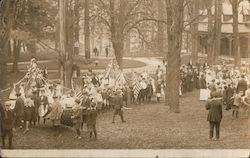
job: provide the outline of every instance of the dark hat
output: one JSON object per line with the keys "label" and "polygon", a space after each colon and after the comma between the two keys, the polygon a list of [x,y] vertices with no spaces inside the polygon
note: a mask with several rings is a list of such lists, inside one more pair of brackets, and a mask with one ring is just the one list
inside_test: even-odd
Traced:
{"label": "dark hat", "polygon": [[76,99],[75,102],[78,104],[80,104],[81,100],[80,102],[80,99]]}
{"label": "dark hat", "polygon": [[21,96],[21,94],[22,93],[18,92],[16,94],[17,97]]}
{"label": "dark hat", "polygon": [[53,95],[54,100],[55,99],[59,97],[57,95]]}

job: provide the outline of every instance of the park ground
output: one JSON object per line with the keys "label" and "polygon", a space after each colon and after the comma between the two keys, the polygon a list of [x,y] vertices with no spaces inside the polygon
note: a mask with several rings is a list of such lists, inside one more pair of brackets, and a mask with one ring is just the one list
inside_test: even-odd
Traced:
{"label": "park ground", "polygon": [[[176,114],[169,111],[169,107],[165,105],[163,100],[159,103],[153,102],[142,105],[133,104],[129,105],[130,109],[124,111],[126,123],[121,123],[120,119],[117,115],[116,124],[112,124],[112,110],[98,115],[97,125],[98,137],[98,141],[88,141],[88,135],[85,123],[81,141],[74,139],[75,133],[72,128],[63,126],[61,128],[61,137],[55,137],[51,126],[51,122],[47,120],[46,125],[41,125],[33,128],[27,134],[23,134],[23,131],[17,130],[14,134],[14,140],[13,145],[14,149],[195,149],[249,149],[250,145],[249,137],[247,135],[247,130],[249,127],[248,121],[241,116],[238,120],[231,120],[231,111],[223,111],[223,119],[221,125],[221,137],[220,141],[211,141],[208,139],[209,129],[209,125],[206,120],[207,116],[207,112],[205,109],[205,102],[199,101],[199,90],[194,91],[186,94],[180,98],[180,105],[181,113]],[[155,69],[155,65],[151,66],[145,67],[145,63],[131,60],[126,60],[123,65],[127,65],[127,69],[142,67],[141,71],[147,68]],[[9,83],[15,82],[21,79],[26,72],[21,72],[19,73],[9,73],[8,80]],[[100,68],[105,68],[110,59],[101,60],[101,64]],[[53,79],[57,78],[57,73],[49,73],[49,78]],[[46,64],[50,70],[56,69],[56,64],[52,64],[52,67]],[[182,58],[182,63],[186,63],[189,59],[187,56]],[[24,70],[26,66],[21,64],[19,69]],[[26,61],[27,57],[23,57],[21,61]],[[81,69],[87,69],[83,65]],[[46,58],[39,60],[47,60]],[[141,58],[140,60],[145,60]]]}
{"label": "park ground", "polygon": [[181,113],[171,113],[168,106],[165,106],[163,101],[159,103],[154,102],[141,105],[129,105],[130,109],[124,111],[126,123],[121,123],[120,118],[116,116],[116,123],[112,125],[112,111],[107,112],[99,115],[97,121],[98,141],[88,141],[88,132],[87,134],[86,124],[82,133],[81,132],[82,139],[80,140],[74,139],[75,134],[74,130],[68,127],[61,126],[61,137],[55,137],[49,120],[46,125],[42,125],[32,128],[29,133],[25,134],[18,130],[14,134],[14,148],[17,149],[194,149],[249,149],[250,145],[249,137],[247,137],[247,130],[248,126],[247,121],[242,115],[236,120],[232,120],[231,115],[231,111],[223,111],[223,119],[221,123],[221,137],[219,141],[211,141],[208,139],[209,129],[209,125],[206,120],[207,116],[207,112],[204,107],[205,103],[198,100],[200,91],[196,90],[181,97],[180,102]]}

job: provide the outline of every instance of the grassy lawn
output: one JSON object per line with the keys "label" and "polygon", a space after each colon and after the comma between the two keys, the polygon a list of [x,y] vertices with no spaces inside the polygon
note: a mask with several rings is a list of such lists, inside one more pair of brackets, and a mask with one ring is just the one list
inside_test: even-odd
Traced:
{"label": "grassy lawn", "polygon": [[231,120],[231,111],[224,111],[224,116],[221,125],[221,141],[209,141],[208,136],[209,130],[209,126],[206,120],[207,112],[204,107],[205,103],[198,100],[198,90],[181,97],[181,113],[179,114],[170,113],[169,108],[162,103],[159,104],[153,103],[141,105],[130,105],[131,109],[124,112],[126,123],[121,123],[119,117],[116,118],[116,124],[111,124],[112,117],[112,113],[111,111],[98,116],[97,126],[98,134],[98,141],[88,141],[88,135],[86,131],[81,132],[82,140],[74,140],[75,133],[72,129],[63,127],[61,127],[62,133],[62,137],[54,137],[50,121],[48,121],[47,125],[42,125],[39,127],[32,128],[30,132],[25,135],[21,131],[17,131],[14,135],[14,148],[19,149],[179,149],[183,148],[188,149],[196,148],[203,149],[249,149],[249,139],[245,135],[247,132],[247,120],[242,118],[235,120]]}

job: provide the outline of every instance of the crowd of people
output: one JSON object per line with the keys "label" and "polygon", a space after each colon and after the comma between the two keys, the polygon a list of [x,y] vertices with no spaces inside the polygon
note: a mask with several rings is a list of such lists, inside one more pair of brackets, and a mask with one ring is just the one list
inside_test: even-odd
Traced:
{"label": "crowd of people", "polygon": [[[121,122],[125,122],[123,111],[128,108],[128,104],[142,104],[152,101],[153,95],[159,103],[165,96],[164,90],[167,83],[164,80],[164,71],[159,64],[156,70],[155,74],[149,74],[146,70],[141,73],[133,72],[127,79],[113,78],[104,74],[95,74],[90,70],[82,76],[82,82],[77,86],[81,88],[76,91],[63,87],[61,83],[57,83],[49,82],[42,74],[38,84],[37,80],[29,80],[29,88],[25,87],[25,82],[18,85],[13,85],[12,90],[9,97],[10,101],[5,102],[5,106],[0,106],[1,114],[1,118],[9,118],[7,119],[1,119],[2,138],[3,146],[5,146],[5,138],[8,134],[9,140],[9,149],[12,145],[12,139],[13,133],[12,128],[16,129],[24,129],[24,133],[30,132],[30,127],[40,126],[42,120],[44,125],[48,119],[52,122],[54,130],[56,136],[60,136],[60,130],[59,126],[62,124],[73,126],[76,132],[76,138],[81,140],[81,132],[86,122],[90,141],[94,135],[94,140],[97,139],[96,123],[98,114],[103,113],[106,111],[113,110],[112,123],[115,123],[116,114],[120,116]],[[200,100],[208,100],[209,102],[215,98],[220,98],[223,105],[225,105],[227,110],[232,109],[232,118],[238,118],[238,112],[240,107],[244,108],[247,112],[250,105],[250,87],[246,75],[250,73],[248,69],[240,69],[234,68],[230,69],[224,65],[214,66],[208,66],[206,63],[202,65],[193,65],[190,63],[180,67],[181,78],[179,91],[181,96],[185,93],[193,91],[195,89],[200,89]],[[36,62],[32,59],[29,71],[31,78],[37,78],[37,67]],[[219,124],[211,123],[211,130],[215,127],[219,128]],[[69,118],[70,122],[65,122],[65,117]],[[211,109],[211,103],[209,103],[207,109]],[[212,103],[217,105],[219,103]]]}

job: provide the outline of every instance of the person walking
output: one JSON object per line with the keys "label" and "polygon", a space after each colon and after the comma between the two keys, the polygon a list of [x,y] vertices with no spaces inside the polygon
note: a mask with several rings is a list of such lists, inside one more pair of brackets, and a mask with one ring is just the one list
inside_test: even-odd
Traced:
{"label": "person walking", "polygon": [[220,136],[220,125],[222,118],[222,109],[223,103],[221,99],[217,97],[219,97],[219,95],[215,92],[211,94],[211,100],[206,104],[206,108],[209,112],[208,111],[207,121],[209,121],[210,129],[209,139],[211,140],[213,139],[214,131],[214,127],[216,131],[216,140],[219,140]]}

